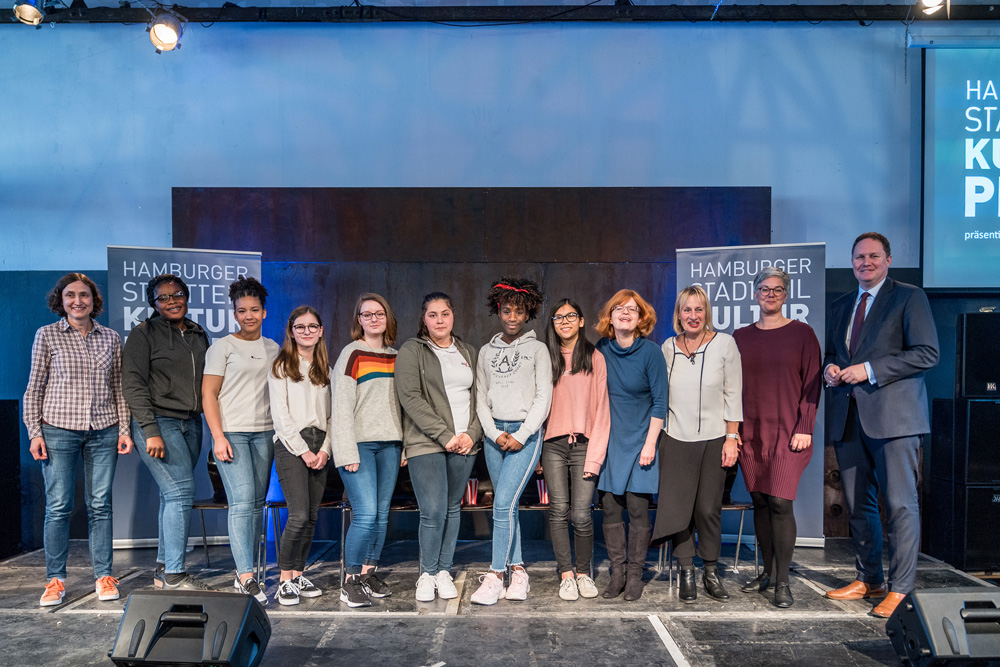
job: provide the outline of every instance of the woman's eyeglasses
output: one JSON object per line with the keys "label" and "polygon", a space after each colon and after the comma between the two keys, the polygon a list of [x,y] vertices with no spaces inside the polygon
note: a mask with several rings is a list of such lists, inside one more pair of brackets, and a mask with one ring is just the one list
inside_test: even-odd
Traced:
{"label": "woman's eyeglasses", "polygon": [[775,287],[771,288],[764,286],[758,287],[758,291],[762,296],[766,296],[773,295],[779,297],[783,295],[786,291],[784,287]]}
{"label": "woman's eyeglasses", "polygon": [[564,321],[571,323],[576,323],[579,319],[579,314],[575,312],[562,315],[556,314],[552,319],[555,324],[558,324]]}
{"label": "woman's eyeglasses", "polygon": [[310,333],[315,333],[321,329],[321,325],[313,323],[307,325],[305,324],[301,324],[293,325],[292,329],[295,333],[302,334],[306,333],[307,331]]}
{"label": "woman's eyeglasses", "polygon": [[366,321],[370,321],[373,319],[377,320],[381,320],[386,319],[386,311],[379,311],[377,312],[362,312],[359,314],[361,318]]}
{"label": "woman's eyeglasses", "polygon": [[624,313],[635,314],[639,312],[639,307],[632,305],[617,305],[611,309],[611,313],[619,314]]}
{"label": "woman's eyeglasses", "polygon": [[179,291],[171,294],[162,294],[154,298],[154,302],[155,301],[161,304],[166,304],[172,300],[176,300],[181,301],[186,299],[188,295],[183,291]]}

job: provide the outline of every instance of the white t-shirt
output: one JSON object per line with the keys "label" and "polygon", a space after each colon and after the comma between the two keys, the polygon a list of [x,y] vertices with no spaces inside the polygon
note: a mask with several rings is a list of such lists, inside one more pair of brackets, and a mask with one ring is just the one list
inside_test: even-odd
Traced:
{"label": "white t-shirt", "polygon": [[450,346],[444,349],[432,343],[430,347],[438,358],[440,364],[446,392],[450,405],[456,434],[462,434],[468,430],[471,412],[471,388],[474,381],[474,371],[454,343]]}
{"label": "white t-shirt", "polygon": [[223,432],[262,432],[273,429],[267,380],[270,368],[280,349],[276,342],[262,336],[256,341],[245,341],[233,335],[229,335],[212,344],[206,352],[204,374],[224,377],[218,398]]}

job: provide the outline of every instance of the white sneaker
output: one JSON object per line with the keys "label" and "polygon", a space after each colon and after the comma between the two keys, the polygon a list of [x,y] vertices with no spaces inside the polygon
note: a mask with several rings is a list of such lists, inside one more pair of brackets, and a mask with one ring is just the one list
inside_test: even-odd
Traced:
{"label": "white sneaker", "polygon": [[576,579],[577,587],[581,596],[588,599],[595,598],[598,596],[599,592],[593,579],[587,575],[578,575]]}
{"label": "white sneaker", "polygon": [[434,577],[439,597],[443,599],[453,599],[459,597],[459,592],[455,586],[451,575],[449,571],[443,570],[437,573]]}
{"label": "white sneaker", "polygon": [[511,570],[510,585],[507,587],[505,596],[507,600],[521,601],[526,600],[528,592],[530,591],[529,579],[526,571],[522,568],[515,568]]}
{"label": "white sneaker", "polygon": [[561,599],[567,601],[576,601],[579,597],[579,593],[576,581],[573,577],[562,579],[560,585],[558,593]]}
{"label": "white sneaker", "polygon": [[436,595],[435,591],[437,587],[436,577],[426,572],[421,574],[416,583],[416,588],[415,597],[417,601],[424,602],[430,602],[434,600]]}
{"label": "white sneaker", "polygon": [[486,605],[491,605],[496,604],[503,590],[503,581],[497,574],[491,571],[482,576],[480,579],[482,583],[478,590],[471,596],[471,602],[475,604]]}

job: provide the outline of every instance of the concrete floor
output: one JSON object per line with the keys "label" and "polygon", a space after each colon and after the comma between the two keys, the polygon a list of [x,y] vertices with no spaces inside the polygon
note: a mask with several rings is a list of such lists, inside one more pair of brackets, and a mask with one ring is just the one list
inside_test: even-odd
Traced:
{"label": "concrete floor", "polygon": [[[773,607],[770,594],[742,594],[738,586],[753,577],[753,551],[743,546],[739,573],[727,569],[723,577],[733,599],[727,603],[710,600],[702,590],[696,604],[681,604],[665,573],[655,571],[656,551],[649,551],[644,597],[634,602],[601,599],[566,602],[557,597],[558,579],[549,542],[526,542],[523,550],[532,582],[527,602],[502,601],[492,608],[473,605],[468,601],[489,561],[490,543],[485,541],[459,543],[454,574],[462,596],[454,601],[416,602],[412,594],[418,573],[415,541],[392,542],[384,549],[382,573],[395,593],[369,608],[353,610],[339,603],[336,542],[316,543],[307,574],[326,594],[293,607],[267,606],[273,632],[261,665],[270,666],[346,665],[382,667],[540,665],[643,665],[752,666],[777,665],[899,665],[898,660],[884,632],[884,620],[870,616],[871,601],[839,602],[824,599],[821,593],[855,578],[848,541],[828,539],[826,549],[796,549],[791,586],[797,604],[787,611]],[[155,552],[151,549],[119,550],[114,553],[123,599],[100,603],[94,594],[85,541],[72,541],[66,600],[60,607],[42,609],[36,605],[45,582],[44,554],[39,550],[0,562],[0,665],[107,665],[128,593],[151,586]],[[212,568],[206,568],[202,548],[188,555],[189,571],[216,589],[232,591],[233,564],[227,546],[210,547]],[[919,588],[988,585],[933,559],[921,557],[917,575]],[[607,583],[607,559],[600,542],[597,547],[598,587]],[[277,572],[271,568],[267,592],[274,594]],[[734,546],[728,544],[722,561],[731,563]]]}

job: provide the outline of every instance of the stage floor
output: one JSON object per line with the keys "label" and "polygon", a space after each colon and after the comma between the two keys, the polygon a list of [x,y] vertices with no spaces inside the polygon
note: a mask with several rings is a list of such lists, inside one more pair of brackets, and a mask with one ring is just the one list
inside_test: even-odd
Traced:
{"label": "stage floor", "polygon": [[[896,665],[900,664],[884,632],[884,620],[871,616],[872,601],[840,602],[822,598],[823,592],[854,579],[853,558],[848,540],[828,540],[825,549],[797,548],[790,585],[796,604],[786,611],[772,606],[770,594],[741,594],[739,586],[754,576],[752,549],[741,548],[740,573],[731,570],[734,545],[726,545],[722,561],[727,567],[723,577],[732,599],[725,603],[709,599],[699,585],[699,599],[693,604],[680,603],[664,572],[655,571],[656,551],[648,552],[645,593],[637,602],[598,599],[567,602],[558,599],[558,578],[549,542],[531,541],[523,545],[532,589],[526,602],[501,601],[492,608],[473,605],[468,602],[489,562],[490,544],[485,541],[459,543],[454,573],[461,595],[457,600],[418,604],[412,595],[418,574],[416,541],[393,542],[386,546],[381,572],[395,593],[368,608],[353,610],[339,603],[338,544],[331,542],[315,543],[307,575],[326,593],[293,607],[281,607],[272,599],[267,608],[273,631],[262,666],[336,665],[394,667],[638,665],[691,666]],[[0,562],[0,665],[106,665],[127,596],[136,589],[151,588],[155,549],[116,550],[115,565],[123,598],[113,602],[96,601],[85,541],[72,541],[65,603],[57,608],[38,608],[37,603],[45,582],[44,554],[41,549]],[[233,563],[227,546],[210,547],[211,568],[207,568],[201,546],[188,556],[188,570],[217,590],[232,591]],[[918,572],[918,588],[989,585],[936,560],[921,556]],[[606,552],[597,543],[598,585],[602,590],[608,579]],[[270,595],[275,593],[277,573],[272,566],[267,583]]]}

